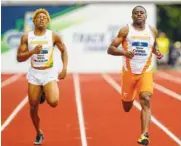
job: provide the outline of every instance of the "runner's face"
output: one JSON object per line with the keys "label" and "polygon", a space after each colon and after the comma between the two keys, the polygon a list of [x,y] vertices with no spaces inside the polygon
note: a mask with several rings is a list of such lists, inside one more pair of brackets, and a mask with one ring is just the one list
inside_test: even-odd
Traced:
{"label": "runner's face", "polygon": [[132,16],[133,22],[137,23],[138,24],[139,24],[145,21],[147,16],[146,15],[145,9],[141,7],[138,7],[134,9],[133,12]]}
{"label": "runner's face", "polygon": [[35,20],[34,24],[35,22],[35,26],[37,26],[39,28],[46,28],[47,24],[48,24],[48,20],[47,15],[43,13],[39,13],[36,17]]}

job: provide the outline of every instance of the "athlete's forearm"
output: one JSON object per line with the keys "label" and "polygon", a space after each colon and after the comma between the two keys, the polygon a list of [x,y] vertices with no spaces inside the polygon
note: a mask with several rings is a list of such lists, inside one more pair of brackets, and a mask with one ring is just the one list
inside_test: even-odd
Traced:
{"label": "athlete's forearm", "polygon": [[152,53],[155,54],[156,54],[157,50],[158,49],[154,46],[153,45]]}
{"label": "athlete's forearm", "polygon": [[33,55],[33,51],[26,51],[28,52],[18,53],[17,56],[17,60],[18,62],[22,62],[27,60]]}
{"label": "athlete's forearm", "polygon": [[152,53],[156,55],[157,55],[158,52],[160,52],[157,45],[156,40],[155,41],[152,49]]}
{"label": "athlete's forearm", "polygon": [[156,55],[156,56],[160,56],[161,55],[162,57],[162,54],[157,47],[154,47],[152,51],[152,53]]}
{"label": "athlete's forearm", "polygon": [[63,64],[63,69],[67,69],[68,57],[66,49],[62,52],[61,57]]}
{"label": "athlete's forearm", "polygon": [[124,56],[125,55],[125,51],[123,50],[121,50],[113,46],[110,46],[108,49],[107,53],[111,55],[118,56]]}
{"label": "athlete's forearm", "polygon": [[155,46],[152,51],[152,53],[156,55],[157,59],[161,59],[163,56],[163,55],[159,50],[159,48],[158,50]]}

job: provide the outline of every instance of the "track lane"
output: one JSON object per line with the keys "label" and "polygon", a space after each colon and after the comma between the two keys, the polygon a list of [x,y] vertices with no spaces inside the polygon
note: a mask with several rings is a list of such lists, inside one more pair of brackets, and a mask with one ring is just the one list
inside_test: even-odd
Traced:
{"label": "track lane", "polygon": [[[180,139],[181,139],[181,133],[180,131],[181,127],[181,122],[180,124],[181,118],[181,103],[180,101],[161,92],[154,88],[154,94],[153,94],[151,106],[152,106],[152,115],[153,115],[164,125],[170,130]],[[120,83],[120,75],[116,74],[115,74],[111,76],[113,77],[113,78],[119,85]],[[137,99],[136,97],[137,101],[139,101],[138,98]],[[172,111],[174,111],[174,115],[173,113]],[[167,84],[169,83],[168,81]]]}
{"label": "track lane", "polygon": [[8,74],[2,73],[1,76],[1,82],[2,82],[7,79],[13,76],[15,74],[12,73]]}
{"label": "track lane", "polygon": [[16,81],[2,88],[1,91],[2,96],[1,97],[1,109],[2,111],[1,120],[2,125],[8,117],[13,111],[20,102],[24,99],[27,94],[27,87],[28,87],[26,78],[24,77],[26,76],[23,76],[21,77]]}
{"label": "track lane", "polygon": [[176,77],[181,78],[181,71],[175,70],[158,70],[158,72],[162,72],[172,75]]}
{"label": "track lane", "polygon": [[[130,146],[135,146],[139,144],[135,143],[140,135],[140,113],[134,106],[130,113],[124,113],[122,107],[120,98],[120,94],[116,91],[98,74],[92,75],[80,75],[81,83],[81,91],[84,114],[85,124],[87,128],[87,132],[88,142],[89,146],[99,146],[101,145],[108,146],[112,145],[117,146],[123,145]],[[178,145],[156,126],[151,122],[150,132],[151,136],[151,142],[150,146],[161,145],[168,146],[173,145],[171,146],[176,146]],[[158,141],[158,137],[162,137],[163,141]]]}
{"label": "track lane", "polygon": [[[181,95],[181,82],[176,82],[171,79],[172,78],[166,79],[165,79],[160,76],[162,74],[157,75],[157,73],[155,73],[154,77],[154,81],[159,84],[169,89],[170,90],[175,91],[173,92],[177,92],[176,93]],[[178,77],[175,76],[173,72],[170,72],[169,75],[170,76],[173,78],[175,77],[178,78]],[[181,80],[181,75],[180,73],[180,78],[179,79]]]}
{"label": "track lane", "polygon": [[[67,80],[61,81],[59,82],[60,92],[60,100],[59,105],[55,108],[51,108],[46,102],[42,105],[40,105],[40,111],[39,111],[41,119],[41,126],[45,135],[44,145],[47,146],[80,146],[81,144],[79,127],[76,107],[75,98],[74,88],[73,86],[72,75],[68,75],[66,79]],[[35,138],[35,131],[31,122],[31,120],[29,116],[29,105],[27,104],[18,114],[11,123],[2,133],[2,145],[13,146],[13,145],[24,146],[28,146],[32,145]],[[25,84],[21,84],[22,87]]]}

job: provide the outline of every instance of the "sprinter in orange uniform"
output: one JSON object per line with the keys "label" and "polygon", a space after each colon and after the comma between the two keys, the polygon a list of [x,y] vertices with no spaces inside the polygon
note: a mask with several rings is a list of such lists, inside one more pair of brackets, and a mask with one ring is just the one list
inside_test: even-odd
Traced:
{"label": "sprinter in orange uniform", "polygon": [[[137,95],[139,96],[141,107],[142,107],[141,112],[141,135],[139,139],[138,138],[138,143],[144,145],[148,145],[149,143],[148,129],[150,120],[151,118],[150,99],[153,93],[153,84],[152,61],[152,52],[156,55],[158,59],[162,59],[162,54],[156,48],[156,44],[157,30],[151,26],[145,23],[147,17],[147,13],[145,8],[141,6],[136,6],[132,11],[132,16],[133,22],[132,24],[128,24],[124,27],[121,28],[116,38],[112,42],[107,50],[108,54],[119,56],[123,56],[123,61],[122,84],[122,93],[121,97],[123,106],[125,112],[129,112],[133,105],[134,100]],[[122,50],[117,48],[122,43]]]}

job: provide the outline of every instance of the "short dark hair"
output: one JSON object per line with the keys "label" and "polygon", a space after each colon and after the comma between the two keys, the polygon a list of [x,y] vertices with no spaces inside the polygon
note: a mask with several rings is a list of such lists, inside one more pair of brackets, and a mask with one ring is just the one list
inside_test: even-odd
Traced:
{"label": "short dark hair", "polygon": [[132,11],[132,15],[134,11],[134,10],[139,7],[143,8],[146,14],[147,14],[147,12],[145,8],[143,6],[139,5],[135,7],[134,7]]}

